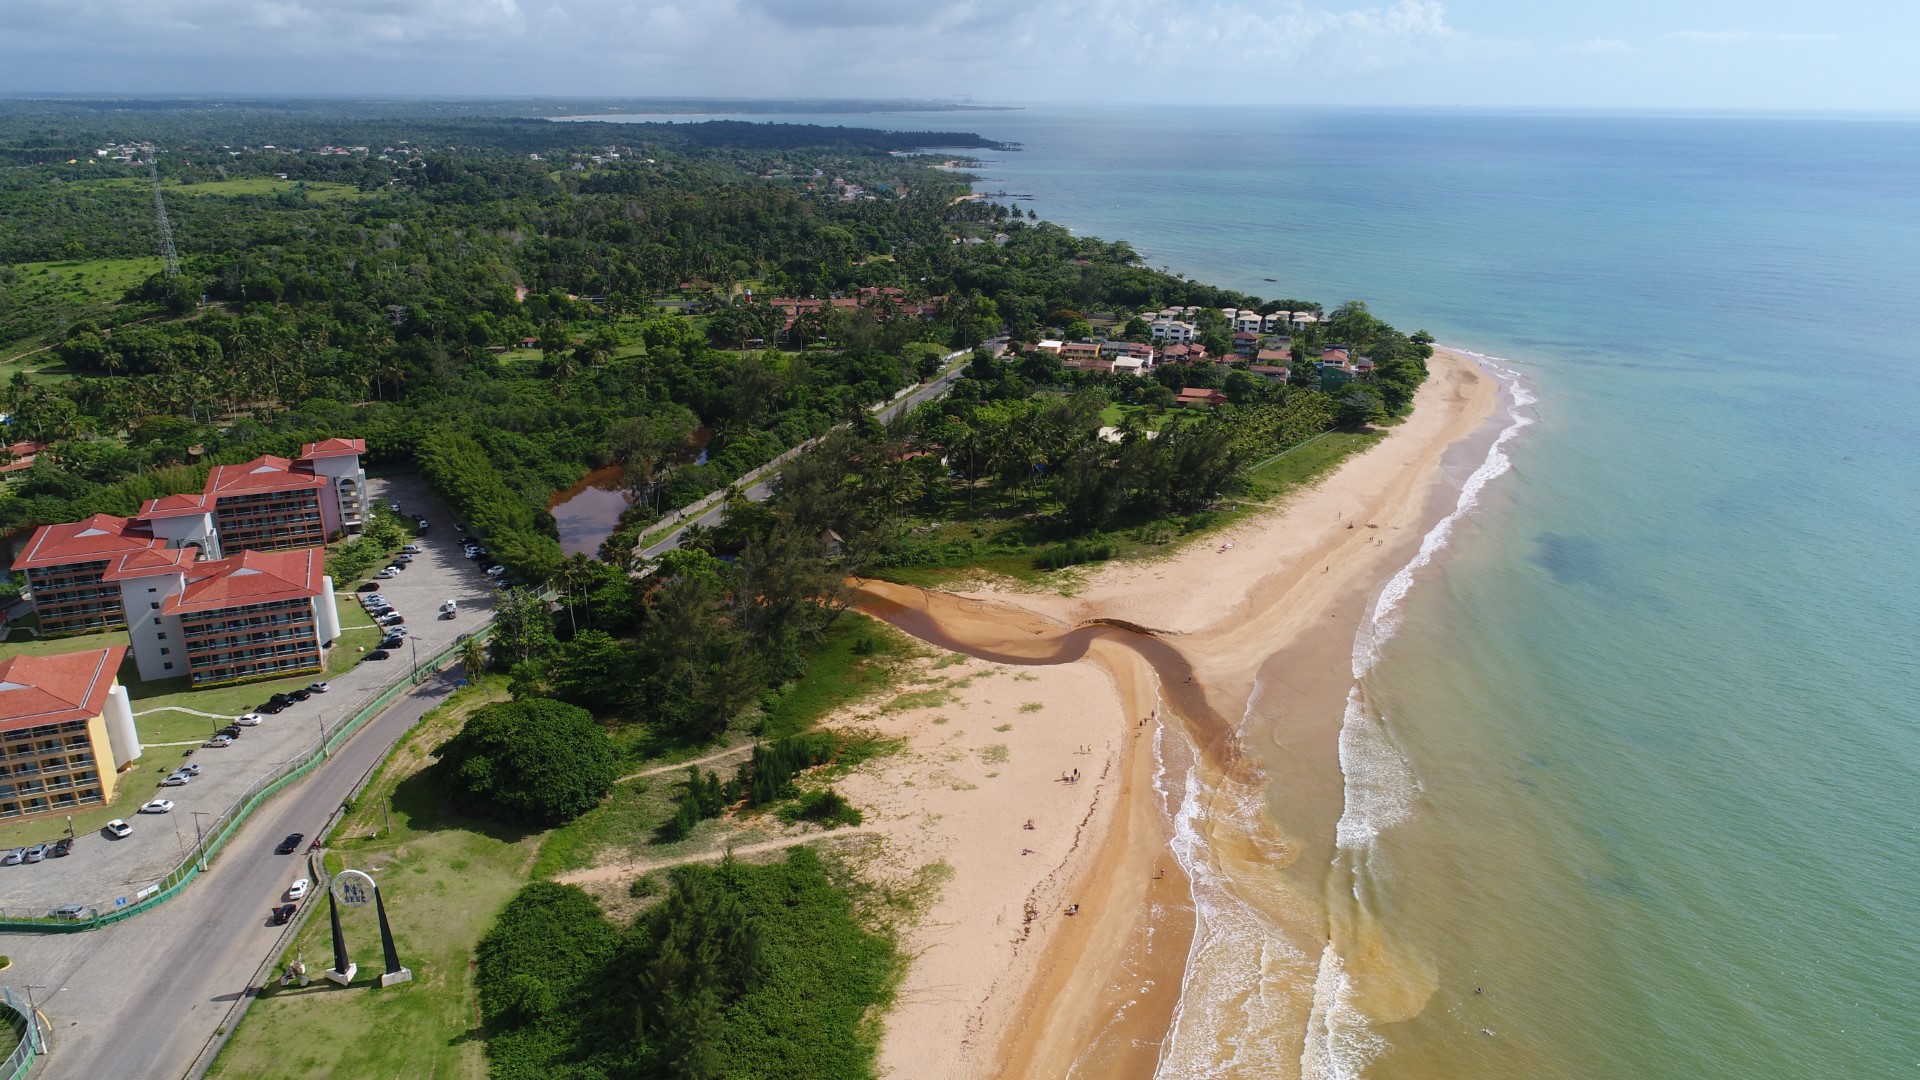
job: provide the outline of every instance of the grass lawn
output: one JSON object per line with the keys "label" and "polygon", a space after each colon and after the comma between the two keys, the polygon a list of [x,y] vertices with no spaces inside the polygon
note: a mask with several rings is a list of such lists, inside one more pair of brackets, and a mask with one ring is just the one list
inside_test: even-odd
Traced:
{"label": "grass lawn", "polygon": [[1173,407],[1163,410],[1155,410],[1146,406],[1117,404],[1107,405],[1100,414],[1100,425],[1110,427],[1118,427],[1130,415],[1141,415],[1147,430],[1159,431],[1174,424],[1198,422],[1202,415],[1198,410],[1179,407]]}
{"label": "grass lawn", "polygon": [[428,716],[396,749],[332,839],[329,867],[348,866],[371,873],[379,881],[402,962],[414,972],[414,982],[384,989],[377,986],[382,967],[377,924],[372,910],[343,909],[342,922],[360,977],[344,990],[318,977],[332,961],[326,912],[314,911],[287,954],[305,958],[313,981],[306,989],[269,983],[208,1074],[214,1077],[486,1077],[487,1071],[471,973],[472,950],[510,897],[523,885],[540,837],[455,817],[440,804],[422,775],[432,748],[455,732],[473,708],[505,696],[504,679],[492,679],[458,693]]}
{"label": "grass lawn", "polygon": [[[353,626],[366,621],[363,614],[349,595],[335,597],[344,630],[328,652],[325,675],[308,673],[281,678],[201,689],[189,689],[185,678],[144,683],[138,681],[131,656],[123,665],[120,677],[127,688],[136,715],[172,706],[232,717],[251,710],[274,694],[300,689],[321,678],[337,676],[361,662],[362,650],[376,647],[382,635],[378,628]],[[136,717],[143,739],[148,738],[146,724],[153,716]]]}

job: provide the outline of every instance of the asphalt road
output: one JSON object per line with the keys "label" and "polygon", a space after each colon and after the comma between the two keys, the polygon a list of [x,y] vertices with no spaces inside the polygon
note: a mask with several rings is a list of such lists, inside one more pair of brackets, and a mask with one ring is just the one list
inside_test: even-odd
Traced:
{"label": "asphalt road", "polygon": [[[293,878],[311,876],[305,853],[281,856],[273,849],[288,832],[319,833],[352,789],[420,717],[454,690],[458,676],[449,671],[397,700],[310,774],[263,805],[227,844],[208,870],[173,899],[146,913],[98,931],[51,935],[0,934],[0,949],[14,961],[4,978],[23,999],[30,984],[48,1022],[49,1052],[34,1073],[43,1080],[181,1077],[187,1073],[269,956],[283,948],[286,928],[267,925],[268,914]],[[379,942],[348,939],[353,958],[365,968],[380,965]],[[308,957],[323,970],[331,957]]]}

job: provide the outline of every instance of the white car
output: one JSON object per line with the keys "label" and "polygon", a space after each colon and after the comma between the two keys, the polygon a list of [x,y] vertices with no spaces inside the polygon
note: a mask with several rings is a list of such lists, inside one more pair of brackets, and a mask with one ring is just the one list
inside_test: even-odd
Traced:
{"label": "white car", "polygon": [[174,808],[175,804],[172,800],[163,798],[156,798],[141,806],[139,812],[143,813],[162,814],[170,813]]}
{"label": "white car", "polygon": [[502,565],[497,565],[487,568],[485,572],[488,577],[504,577],[507,573],[507,569]]}
{"label": "white car", "polygon": [[176,772],[166,777],[161,786],[170,787],[185,786],[191,781],[192,777],[188,774],[180,772]]}
{"label": "white car", "polygon": [[286,898],[290,901],[299,901],[306,896],[310,888],[310,881],[306,878],[299,878],[292,882],[286,892]]}
{"label": "white car", "polygon": [[235,718],[234,722],[236,725],[244,727],[257,726],[263,722],[263,717],[257,713],[247,713]]}
{"label": "white car", "polygon": [[330,691],[330,684],[326,681],[311,683],[307,689],[311,692],[318,694]]}
{"label": "white car", "polygon": [[125,838],[131,834],[132,828],[128,823],[121,819],[115,819],[108,822],[105,827],[106,831],[114,838]]}
{"label": "white car", "polygon": [[388,567],[380,571],[374,575],[375,578],[384,580],[399,577],[400,571],[392,567]]}
{"label": "white car", "polygon": [[424,549],[423,546],[417,543],[410,543],[403,546],[402,553],[416,555],[423,553]]}

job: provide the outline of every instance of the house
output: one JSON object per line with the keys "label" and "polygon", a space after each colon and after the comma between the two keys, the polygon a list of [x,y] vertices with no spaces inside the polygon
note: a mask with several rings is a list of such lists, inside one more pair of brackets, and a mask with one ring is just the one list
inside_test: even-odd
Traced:
{"label": "house", "polygon": [[1252,358],[1259,350],[1260,336],[1257,332],[1237,331],[1233,337],[1233,349],[1236,355],[1246,358]]}
{"label": "house", "polygon": [[118,771],[142,754],[127,694],[116,678],[126,647],[119,646],[43,656],[19,655],[0,663],[0,819],[21,819],[71,813],[80,808],[104,804],[114,798]]}
{"label": "house", "polygon": [[47,443],[36,440],[20,440],[4,447],[6,464],[0,466],[0,474],[23,471],[31,468],[35,462],[39,453],[47,449]]}
{"label": "house", "polygon": [[1150,333],[1154,341],[1170,344],[1190,344],[1196,340],[1198,335],[1197,327],[1191,322],[1169,319],[1157,319],[1150,324]]}
{"label": "house", "polygon": [[1222,313],[1232,330],[1236,332],[1248,332],[1258,334],[1264,329],[1264,319],[1256,310],[1225,308]]}
{"label": "house", "polygon": [[1249,370],[1252,374],[1263,377],[1276,382],[1286,382],[1290,377],[1290,368],[1286,366],[1256,363],[1250,366]]}
{"label": "house", "polygon": [[1227,403],[1226,395],[1220,391],[1202,388],[1186,387],[1181,390],[1177,397],[1178,403],[1184,406],[1199,407],[1210,407]]}
{"label": "house", "polygon": [[1056,355],[1060,353],[1063,346],[1063,342],[1052,339],[1043,339],[1034,346],[1036,351],[1052,353]]}
{"label": "house", "polygon": [[1172,363],[1183,363],[1190,362],[1192,358],[1193,347],[1188,345],[1180,344],[1171,346],[1163,350],[1162,356],[1165,361]]}
{"label": "house", "polygon": [[1254,357],[1256,364],[1267,365],[1286,365],[1291,363],[1291,354],[1289,350],[1279,349],[1260,349]]}
{"label": "house", "polygon": [[1132,356],[1121,356],[1110,361],[1112,371],[1117,374],[1146,375],[1152,368],[1152,359]]}
{"label": "house", "polygon": [[1058,350],[1058,354],[1063,362],[1073,364],[1077,362],[1098,361],[1101,355],[1101,350],[1099,344],[1088,342],[1063,343]]}

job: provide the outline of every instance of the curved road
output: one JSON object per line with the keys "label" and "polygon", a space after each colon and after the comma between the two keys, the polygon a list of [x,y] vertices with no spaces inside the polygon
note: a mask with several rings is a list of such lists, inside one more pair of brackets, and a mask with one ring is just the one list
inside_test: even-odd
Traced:
{"label": "curved road", "polygon": [[[252,982],[264,961],[277,955],[290,928],[267,925],[268,912],[294,877],[310,876],[305,854],[277,855],[273,848],[291,831],[318,835],[353,788],[422,715],[455,689],[457,675],[433,676],[372,720],[315,770],[259,807],[221,851],[209,869],[174,898],[149,912],[96,931],[61,934],[6,934],[0,948],[14,960],[4,977],[23,1002],[29,984],[48,1023],[49,1051],[33,1074],[46,1080],[99,1080],[103,1078],[172,1078],[186,1076],[242,996],[257,989]],[[380,964],[378,942],[349,941],[362,970]],[[309,957],[325,969],[331,957]]]}

